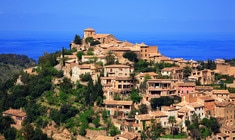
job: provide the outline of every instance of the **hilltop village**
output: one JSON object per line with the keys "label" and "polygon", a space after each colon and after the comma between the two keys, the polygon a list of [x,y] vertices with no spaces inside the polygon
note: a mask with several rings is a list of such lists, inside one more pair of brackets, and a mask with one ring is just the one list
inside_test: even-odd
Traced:
{"label": "hilltop village", "polygon": [[[170,58],[160,53],[157,46],[149,46],[143,43],[139,44],[135,44],[125,41],[120,41],[110,34],[100,34],[90,27],[84,30],[83,37],[76,35],[70,46],[70,50],[62,49],[62,53],[57,56],[54,68],[59,71],[58,76],[51,79],[52,86],[44,91],[40,95],[32,94],[39,98],[36,103],[47,108],[43,121],[47,120],[48,124],[43,126],[42,130],[49,138],[58,139],[83,139],[106,140],[125,140],[154,139],[166,136],[173,137],[179,136],[186,139],[200,139],[231,140],[235,139],[235,83],[234,79],[235,73],[235,67],[228,62],[222,59],[203,61],[185,60],[182,58]],[[11,108],[3,111],[3,116],[11,116],[16,122],[15,126],[19,131],[22,127],[23,120],[29,117],[23,106],[19,106],[24,109]],[[27,85],[26,74],[31,75],[39,75],[40,67],[38,66],[29,69],[25,69],[23,74],[18,78],[16,84],[21,85]],[[67,118],[61,118],[52,114],[61,113],[67,115],[66,109],[71,111]],[[71,103],[70,107],[66,106],[64,110],[62,109],[67,102]],[[42,57],[39,61],[45,61]],[[34,123],[33,118],[30,122]],[[63,107],[57,107],[63,105]]]}

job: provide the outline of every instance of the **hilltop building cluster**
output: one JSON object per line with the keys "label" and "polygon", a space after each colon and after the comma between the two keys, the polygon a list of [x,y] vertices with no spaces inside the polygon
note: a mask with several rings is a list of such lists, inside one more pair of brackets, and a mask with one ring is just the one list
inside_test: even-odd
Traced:
{"label": "hilltop building cluster", "polygon": [[[81,44],[71,43],[71,49],[77,50],[71,55],[66,55],[62,56],[57,60],[61,61],[62,57],[66,58],[64,65],[61,62],[60,67],[63,71],[65,76],[69,78],[75,83],[79,81],[83,84],[87,83],[81,81],[81,76],[89,73],[95,82],[100,75],[105,98],[104,102],[104,108],[108,111],[108,115],[112,118],[113,123],[124,133],[115,137],[107,137],[107,139],[118,139],[123,137],[123,139],[134,140],[138,138],[137,134],[141,132],[145,127],[150,125],[152,120],[160,122],[163,128],[167,128],[172,125],[169,121],[169,117],[174,116],[176,120],[176,125],[181,126],[182,130],[187,132],[186,120],[192,120],[192,115],[196,114],[200,119],[214,117],[221,123],[220,132],[212,137],[221,140],[230,140],[235,139],[235,94],[231,93],[226,89],[220,90],[215,89],[210,85],[218,82],[215,78],[216,73],[224,74],[234,76],[235,74],[235,68],[221,59],[216,60],[216,70],[204,69],[198,71],[199,62],[192,60],[185,60],[181,58],[169,58],[160,53],[157,46],[149,46],[143,43],[139,44],[135,44],[125,41],[120,41],[110,34],[97,34],[93,28],[85,29]],[[139,60],[143,60],[150,63],[160,63],[175,64],[171,67],[164,67],[159,73],[155,72],[135,72],[134,62],[122,56],[127,52],[134,52]],[[169,106],[163,106],[155,108],[151,108],[151,99],[164,97],[166,96],[171,98],[178,97],[182,100]],[[133,108],[138,108],[140,104],[145,104],[148,108],[148,113],[142,114],[135,113],[130,119],[129,115]],[[142,100],[138,103],[132,101],[129,97],[133,88],[139,89]],[[90,38],[100,43],[93,46],[85,39]],[[192,70],[189,75],[185,75],[185,66]],[[81,58],[78,58],[77,52],[84,52]],[[103,139],[106,136],[99,136],[96,140]],[[119,100],[114,99],[117,95],[122,98]],[[112,59],[114,63],[108,64]],[[87,53],[92,50],[91,54]]]}

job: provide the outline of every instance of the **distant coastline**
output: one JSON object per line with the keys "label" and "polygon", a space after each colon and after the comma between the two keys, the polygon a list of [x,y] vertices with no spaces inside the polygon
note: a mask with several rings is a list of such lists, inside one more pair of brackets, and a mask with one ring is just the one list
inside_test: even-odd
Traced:
{"label": "distant coastline", "polygon": [[[160,52],[166,56],[173,58],[183,58],[187,60],[203,60],[221,58],[229,59],[235,57],[235,38],[231,37],[223,36],[213,36],[215,37],[207,36],[204,37],[202,36],[197,37],[193,36],[187,36],[183,35],[179,36],[169,35],[155,36],[150,34],[146,36],[147,35],[139,35],[137,34],[133,36],[126,34],[117,34],[119,35],[113,34],[120,40],[126,40],[133,43],[139,43],[143,42],[148,45],[157,45]],[[24,54],[37,61],[40,56],[45,52],[54,52],[62,49],[62,47],[69,48],[70,43],[74,38],[75,33],[68,34],[47,34],[43,33],[39,34],[29,34],[29,33],[24,36],[19,34],[13,35],[17,37],[11,37],[9,35],[3,36],[5,37],[0,36],[0,54],[5,54],[9,53],[18,54]]]}

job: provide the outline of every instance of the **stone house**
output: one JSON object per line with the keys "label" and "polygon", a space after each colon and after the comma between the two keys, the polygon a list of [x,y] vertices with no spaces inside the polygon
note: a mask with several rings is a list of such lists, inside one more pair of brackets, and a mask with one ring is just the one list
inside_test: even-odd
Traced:
{"label": "stone house", "polygon": [[215,102],[215,117],[218,118],[223,118],[224,120],[224,124],[228,125],[230,124],[234,124],[234,118],[235,108],[234,104],[230,102],[225,101],[223,102]]}
{"label": "stone house", "polygon": [[192,115],[195,114],[202,120],[204,117],[205,119],[204,109],[204,105],[196,102],[192,103],[187,104],[178,110],[178,115],[179,119],[181,119],[182,126],[185,127],[186,127],[185,122],[187,120],[191,121],[190,120],[192,119]]}
{"label": "stone house", "polygon": [[83,38],[86,39],[88,37],[92,37],[96,40],[103,44],[107,43],[116,42],[118,41],[113,35],[109,34],[96,34],[95,30],[91,28],[86,28],[84,31],[84,33]]}
{"label": "stone house", "polygon": [[227,90],[213,90],[212,93],[212,95],[216,98],[220,97],[227,98],[228,100],[229,96],[229,91]]}
{"label": "stone house", "polygon": [[104,102],[105,108],[108,112],[108,115],[111,116],[122,117],[120,118],[125,117],[130,113],[130,112],[133,107],[133,102],[131,101],[123,101],[109,100],[105,100]]}
{"label": "stone house", "polygon": [[138,135],[136,133],[130,132],[124,132],[124,133],[117,135],[114,137],[114,140],[138,140]]}
{"label": "stone house", "polygon": [[130,77],[115,77],[112,76],[108,77],[101,77],[101,83],[103,87],[104,92],[104,96],[105,94],[106,98],[111,99],[111,96],[115,94],[113,93],[121,93],[125,94],[129,93],[134,86],[134,83],[132,78]]}
{"label": "stone house", "polygon": [[235,125],[225,125],[221,127],[220,130],[221,133],[218,133],[216,137],[217,137],[217,140],[234,140],[235,138]]}
{"label": "stone house", "polygon": [[134,120],[134,121],[135,122],[131,121],[131,125],[128,126],[132,126],[131,127],[134,132],[141,132],[144,128],[144,127],[146,128],[150,126],[152,122],[153,121],[161,123],[162,126],[166,128],[167,126],[168,128],[168,115],[162,111],[156,110],[158,111],[151,111],[147,114],[136,114]]}
{"label": "stone house", "polygon": [[180,110],[173,106],[161,106],[161,111],[167,115],[168,117],[171,116],[175,116],[173,117],[178,118],[178,110]]}
{"label": "stone house", "polygon": [[23,122],[27,117],[26,113],[23,111],[21,110],[23,109],[9,109],[5,111],[1,114],[4,116],[10,116],[15,122],[16,123],[11,126],[15,127],[17,130],[21,129],[21,127]]}
{"label": "stone house", "polygon": [[196,92],[210,94],[212,92],[213,88],[214,87],[208,86],[195,86],[195,90]]}
{"label": "stone house", "polygon": [[220,63],[217,62],[216,65],[216,71],[221,74],[226,75],[234,76],[235,74],[235,66],[231,66],[230,64],[222,62]]}
{"label": "stone house", "polygon": [[212,98],[208,96],[202,96],[204,97],[199,97],[197,98],[197,102],[203,104],[204,106],[204,113],[206,118],[210,118],[210,116],[215,116],[215,99]]}
{"label": "stone house", "polygon": [[183,79],[183,68],[177,67],[166,67],[168,68],[164,68],[161,70],[161,74],[164,76],[167,76],[172,79]]}
{"label": "stone house", "polygon": [[157,79],[158,74],[157,74],[154,72],[142,72],[138,74],[137,73],[136,78],[139,83],[143,83],[146,75],[150,76],[152,80],[153,79]]}
{"label": "stone house", "polygon": [[194,70],[188,78],[195,81],[199,81],[202,85],[212,84],[215,80],[215,72],[213,70],[205,69],[206,70],[197,71],[199,70]]}
{"label": "stone house", "polygon": [[140,45],[140,58],[144,60],[150,61],[150,59],[151,61],[150,56],[152,56],[152,54],[160,54],[158,50],[158,47],[156,46],[149,46],[143,43],[141,44]]}
{"label": "stone house", "polygon": [[105,55],[96,55],[98,56],[94,55],[82,55],[82,60],[81,61],[82,63],[89,62],[99,62],[99,61],[103,63],[104,65],[106,62],[106,60]]}
{"label": "stone house", "polygon": [[102,69],[103,68],[97,65],[91,64],[84,64],[80,65],[76,64],[76,65],[72,67],[72,69],[71,74],[72,72],[71,80],[74,82],[78,81],[79,79],[80,81],[80,75],[88,73],[90,73],[91,76],[94,81],[96,81],[99,75],[100,75],[100,72]]}
{"label": "stone house", "polygon": [[[146,91],[146,98],[153,98],[157,98],[161,96],[169,96],[176,95],[176,81],[178,80],[166,79],[148,79],[146,83],[147,90]],[[145,99],[147,100],[149,99]]]}
{"label": "stone house", "polygon": [[179,97],[180,96],[193,92],[195,92],[195,86],[196,86],[195,82],[178,82],[177,85],[177,89]]}
{"label": "stone house", "polygon": [[130,77],[130,75],[133,71],[133,70],[130,66],[126,65],[121,65],[115,64],[117,65],[108,65],[104,67],[104,77],[112,77],[110,76],[115,77]]}

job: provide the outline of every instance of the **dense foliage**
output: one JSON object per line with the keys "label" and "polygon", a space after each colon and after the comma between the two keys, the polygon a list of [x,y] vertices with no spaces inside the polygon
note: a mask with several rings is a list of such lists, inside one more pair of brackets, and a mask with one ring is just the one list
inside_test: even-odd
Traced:
{"label": "dense foliage", "polygon": [[129,61],[136,62],[138,61],[137,54],[131,51],[128,51],[124,53],[123,56],[123,57],[128,59]]}
{"label": "dense foliage", "polygon": [[94,46],[99,44],[101,43],[97,40],[96,40],[92,37],[87,37],[85,40],[86,43],[89,44],[91,45],[89,46]]}
{"label": "dense foliage", "polygon": [[207,62],[201,61],[197,62],[199,63],[199,66],[197,68],[198,70],[202,70],[206,69],[215,70],[216,68],[216,66],[215,61],[208,59],[210,60],[205,61]]}
{"label": "dense foliage", "polygon": [[190,132],[190,136],[194,139],[204,139],[209,136],[211,136],[212,132],[214,134],[220,133],[219,132],[220,125],[216,119],[217,118],[210,117],[209,119],[205,118],[201,121],[200,122],[200,117],[195,114],[194,113],[191,117],[191,121],[187,120],[186,119],[185,123],[187,127],[187,131],[188,129]]}
{"label": "dense foliage", "polygon": [[31,59],[24,55],[10,54],[1,54],[0,57],[0,84],[9,79],[15,78],[13,77],[16,76],[25,68],[31,67],[36,65],[36,64],[35,60]]}
{"label": "dense foliage", "polygon": [[150,101],[151,104],[151,108],[154,110],[161,107],[162,106],[169,106],[173,104],[174,103],[180,102],[181,101],[180,97],[176,96],[172,97],[166,96],[162,96],[159,98],[152,98]]}
{"label": "dense foliage", "polygon": [[76,44],[82,45],[80,44],[82,44],[82,40],[80,36],[76,34],[74,38],[74,41],[72,41]]}

